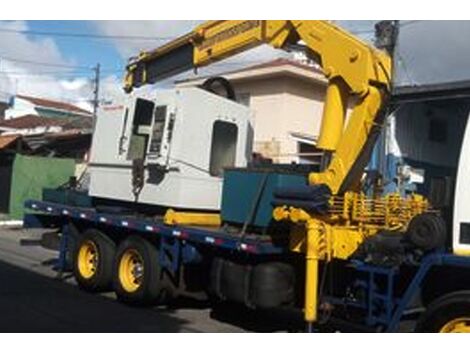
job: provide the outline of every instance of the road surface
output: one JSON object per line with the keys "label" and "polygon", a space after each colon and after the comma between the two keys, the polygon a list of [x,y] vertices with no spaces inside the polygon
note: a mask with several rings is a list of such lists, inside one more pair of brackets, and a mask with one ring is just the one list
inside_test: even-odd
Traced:
{"label": "road surface", "polygon": [[179,300],[172,307],[150,308],[135,308],[126,306],[116,301],[113,293],[94,295],[79,290],[73,279],[69,277],[60,281],[55,278],[56,274],[52,269],[53,260],[57,256],[57,252],[37,246],[20,246],[19,242],[21,238],[40,238],[40,232],[32,230],[7,230],[0,227],[0,332],[232,332],[255,331],[285,331],[293,325],[287,320],[258,315],[248,310],[224,306],[210,309],[205,302],[186,299]]}

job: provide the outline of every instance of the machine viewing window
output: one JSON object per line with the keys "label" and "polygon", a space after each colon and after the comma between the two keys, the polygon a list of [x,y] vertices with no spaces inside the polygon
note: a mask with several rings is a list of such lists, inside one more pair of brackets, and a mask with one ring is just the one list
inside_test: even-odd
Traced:
{"label": "machine viewing window", "polygon": [[154,108],[155,104],[148,100],[138,98],[135,103],[135,107],[132,126],[132,133],[130,138],[127,158],[128,160],[145,159],[146,151],[147,150]]}
{"label": "machine viewing window", "polygon": [[161,154],[161,148],[163,137],[165,124],[167,113],[167,106],[157,106],[155,110],[154,116],[154,120],[152,132],[152,137],[151,139],[149,152],[153,154]]}
{"label": "machine viewing window", "polygon": [[235,166],[236,152],[238,133],[238,128],[236,124],[222,121],[215,121],[213,125],[211,150],[210,155],[210,176],[221,176],[224,168]]}
{"label": "machine viewing window", "polygon": [[458,241],[462,244],[470,244],[470,224],[468,223],[461,223],[460,226],[460,241]]}

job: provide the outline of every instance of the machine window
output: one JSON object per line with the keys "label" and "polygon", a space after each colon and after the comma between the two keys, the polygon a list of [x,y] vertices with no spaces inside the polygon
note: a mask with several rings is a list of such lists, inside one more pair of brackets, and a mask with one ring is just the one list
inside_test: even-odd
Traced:
{"label": "machine window", "polygon": [[224,168],[235,166],[236,152],[238,133],[238,128],[236,124],[223,121],[215,121],[213,125],[211,150],[210,155],[210,176],[221,176]]}
{"label": "machine window", "polygon": [[461,223],[460,226],[460,241],[458,241],[462,244],[470,244],[470,224],[468,223]]}
{"label": "machine window", "polygon": [[149,152],[153,154],[160,154],[164,131],[167,113],[167,106],[157,106],[155,110],[154,116],[154,120],[152,132],[152,139],[151,139]]}
{"label": "machine window", "polygon": [[149,139],[150,129],[153,117],[154,103],[148,100],[138,98],[136,100],[132,128],[132,133],[130,139],[127,160],[145,159]]}

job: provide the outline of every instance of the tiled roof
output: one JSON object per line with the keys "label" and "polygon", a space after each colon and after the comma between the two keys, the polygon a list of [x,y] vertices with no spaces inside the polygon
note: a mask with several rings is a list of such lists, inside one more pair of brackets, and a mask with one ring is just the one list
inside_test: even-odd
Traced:
{"label": "tiled roof", "polygon": [[17,129],[24,129],[40,127],[45,127],[62,126],[70,122],[64,119],[65,120],[57,119],[47,118],[35,115],[25,115],[23,116],[7,120],[0,121],[0,127],[6,128]]}
{"label": "tiled roof", "polygon": [[36,105],[41,107],[59,110],[73,112],[81,114],[91,115],[91,112],[80,108],[72,104],[67,103],[48,99],[33,97],[25,95],[17,95],[17,97],[28,101]]}

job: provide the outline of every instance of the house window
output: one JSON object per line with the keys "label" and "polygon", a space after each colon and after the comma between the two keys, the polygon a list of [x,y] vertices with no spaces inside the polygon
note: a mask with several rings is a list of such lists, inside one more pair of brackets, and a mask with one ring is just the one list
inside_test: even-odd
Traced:
{"label": "house window", "polygon": [[163,138],[165,124],[167,113],[167,106],[157,106],[155,110],[154,117],[154,121],[152,131],[152,139],[151,139],[149,152],[160,155],[161,151],[161,147]]}
{"label": "house window", "polygon": [[223,121],[215,121],[213,125],[211,150],[210,155],[210,166],[209,171],[211,176],[221,176],[224,168],[235,166],[236,152],[238,133],[238,128],[236,124]]}
{"label": "house window", "polygon": [[151,123],[152,125],[152,120],[154,107],[154,103],[148,100],[138,98],[136,100],[133,120],[132,129],[132,134],[130,138],[129,147],[127,158],[128,160],[145,159],[146,152],[148,145]]}
{"label": "house window", "polygon": [[446,121],[439,119],[430,119],[429,128],[429,140],[434,142],[445,143],[447,142],[447,135],[448,125]]}
{"label": "house window", "polygon": [[321,163],[322,153],[316,146],[302,142],[298,142],[298,149],[299,163],[302,164],[319,164]]}
{"label": "house window", "polygon": [[251,100],[251,96],[250,93],[238,93],[237,96],[237,102],[247,107],[250,107]]}

